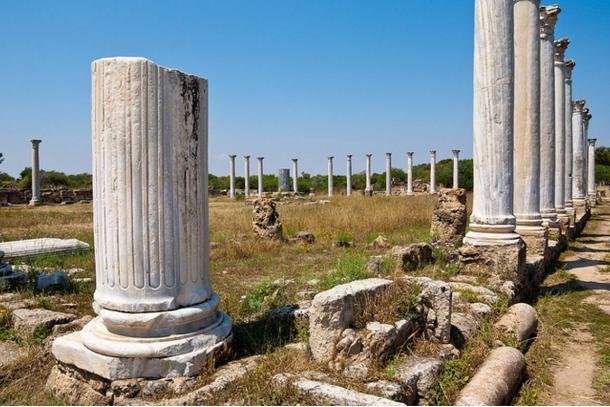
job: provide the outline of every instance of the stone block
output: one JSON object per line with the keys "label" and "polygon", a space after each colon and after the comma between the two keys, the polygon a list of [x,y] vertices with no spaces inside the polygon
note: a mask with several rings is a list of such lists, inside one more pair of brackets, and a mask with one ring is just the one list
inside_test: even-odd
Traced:
{"label": "stone block", "polygon": [[76,319],[76,315],[72,314],[53,311],[42,309],[17,309],[12,312],[12,321],[15,328],[16,329],[27,334],[33,334],[38,329],[44,329],[51,330],[54,326],[70,322]]}
{"label": "stone block", "polygon": [[402,280],[413,282],[421,287],[421,291],[418,299],[420,303],[424,305],[424,317],[428,334],[435,337],[445,344],[450,341],[453,296],[451,287],[448,283],[431,279],[426,277],[416,277],[414,278],[407,278]]}
{"label": "stone block", "polygon": [[69,254],[80,251],[89,249],[89,245],[76,239],[40,238],[42,239],[35,239],[4,242],[0,242],[0,250],[5,252],[6,259],[13,259],[32,258],[54,254]]}
{"label": "stone block", "polygon": [[412,356],[405,362],[396,366],[395,372],[393,377],[407,388],[415,389],[418,396],[424,398],[428,397],[430,391],[437,382],[442,370],[442,362],[436,358]]}
{"label": "stone block", "polygon": [[454,189],[442,188],[439,192],[439,198],[432,215],[431,228],[432,235],[437,237],[439,241],[449,245],[459,246],[464,238],[467,222],[466,193],[465,189],[461,188]]}
{"label": "stone block", "polygon": [[58,366],[54,366],[50,374],[47,379],[45,387],[46,391],[70,405],[107,405],[111,403],[112,398],[106,394],[105,389],[97,389],[86,381],[74,377],[67,373],[60,370]]}
{"label": "stone block", "polygon": [[398,269],[408,272],[417,269],[417,268],[433,261],[433,251],[432,246],[428,243],[416,243],[406,246],[395,246],[391,249],[390,254],[392,258],[396,263]]}

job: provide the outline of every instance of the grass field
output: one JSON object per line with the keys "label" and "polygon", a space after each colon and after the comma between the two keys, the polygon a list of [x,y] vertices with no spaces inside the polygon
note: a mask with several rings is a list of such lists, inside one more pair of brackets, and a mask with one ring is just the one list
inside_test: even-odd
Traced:
{"label": "grass field", "polygon": [[[222,300],[221,307],[234,320],[236,352],[239,356],[270,351],[280,343],[256,323],[273,307],[302,299],[296,294],[303,290],[318,291],[337,284],[368,276],[365,269],[369,256],[385,253],[385,249],[368,248],[368,244],[382,233],[393,245],[430,240],[430,219],[437,197],[424,195],[408,197],[335,197],[327,204],[305,205],[291,201],[277,206],[285,236],[295,235],[299,230],[313,232],[317,241],[311,245],[281,243],[254,238],[251,226],[252,207],[241,201],[232,201],[225,198],[210,199],[210,268],[212,283]],[[4,241],[44,237],[75,238],[85,241],[93,247],[92,206],[83,204],[35,207],[16,207],[0,208],[0,236]],[[0,318],[0,340],[14,340],[30,350],[30,357],[5,372],[0,372],[0,404],[56,403],[43,394],[44,381],[53,362],[46,352],[40,352],[43,338],[19,338],[17,334],[9,332],[9,324]],[[36,306],[65,311],[56,296],[76,304],[76,308],[69,311],[80,315],[93,314],[91,305],[94,283],[75,284],[66,292],[50,296],[36,294]],[[26,262],[36,268],[51,267],[58,269],[80,267],[86,271],[84,277],[94,277],[94,255],[90,252],[69,256],[54,256]],[[352,242],[350,247],[335,247],[336,240]],[[23,297],[34,297],[34,292],[22,292]]]}

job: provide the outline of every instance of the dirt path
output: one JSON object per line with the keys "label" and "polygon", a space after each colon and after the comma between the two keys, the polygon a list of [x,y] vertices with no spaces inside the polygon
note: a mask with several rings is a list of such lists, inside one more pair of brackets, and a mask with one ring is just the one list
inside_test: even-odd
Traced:
{"label": "dirt path", "polygon": [[[599,272],[609,264],[607,259],[610,255],[610,205],[606,203],[594,210],[596,216],[590,220],[585,230],[574,246],[573,251],[561,258],[564,268],[576,277],[577,284],[592,294],[583,301],[598,305],[602,310],[610,315],[610,272]],[[558,358],[559,363],[552,371],[554,382],[551,396],[548,403],[552,405],[600,405],[595,396],[596,392],[593,386],[598,355],[596,349],[595,340],[589,331],[587,324],[581,324],[574,329],[567,341],[563,344]]]}

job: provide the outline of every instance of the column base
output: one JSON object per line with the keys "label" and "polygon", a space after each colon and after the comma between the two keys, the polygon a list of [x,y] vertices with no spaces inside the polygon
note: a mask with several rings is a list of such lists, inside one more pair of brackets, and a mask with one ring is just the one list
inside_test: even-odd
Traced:
{"label": "column base", "polygon": [[33,199],[29,202],[29,206],[37,206],[41,205],[41,201],[38,199]]}
{"label": "column base", "polygon": [[369,197],[373,196],[373,190],[371,189],[366,189],[363,191],[364,195],[365,196]]}
{"label": "column base", "polygon": [[[232,339],[232,325],[230,317],[219,311],[216,321],[204,329],[188,334],[152,338],[120,336],[107,332],[99,317],[92,320],[81,331],[57,338],[52,344],[52,354],[61,363],[71,365],[109,380],[136,378],[155,378],[185,376],[192,376],[200,372],[212,360],[227,349]],[[100,337],[100,347],[105,348],[111,341],[113,344],[112,355],[97,352],[84,345],[85,341],[90,343],[92,335]]]}
{"label": "column base", "polygon": [[595,207],[597,203],[597,195],[594,193],[589,193],[588,196],[589,200],[589,204],[591,207]]}
{"label": "column base", "polygon": [[517,225],[516,230],[515,230],[522,238],[526,245],[527,255],[540,256],[544,256],[547,249],[548,239],[548,233],[546,228],[542,226],[523,226]]}

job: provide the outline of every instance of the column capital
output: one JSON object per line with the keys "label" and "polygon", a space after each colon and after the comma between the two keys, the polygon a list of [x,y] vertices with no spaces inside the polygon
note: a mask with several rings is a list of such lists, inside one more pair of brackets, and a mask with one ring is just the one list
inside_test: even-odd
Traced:
{"label": "column capital", "polygon": [[554,35],[554,30],[556,22],[557,24],[558,15],[561,11],[561,9],[558,5],[540,6],[540,39],[552,39]]}
{"label": "column capital", "polygon": [[430,150],[431,155],[435,156],[436,154],[436,150]]}
{"label": "column capital", "polygon": [[36,147],[43,141],[39,139],[34,139],[30,140],[30,141],[34,147]]}
{"label": "column capital", "polygon": [[351,160],[352,159],[352,155],[351,154],[347,154],[346,156],[348,160]]}
{"label": "column capital", "polygon": [[392,153],[388,152],[386,153],[386,157],[389,157],[387,158],[391,157]]}
{"label": "column capital", "polygon": [[565,81],[567,82],[572,80],[572,72],[574,68],[576,65],[575,61],[573,59],[569,59],[564,62],[565,69]]}
{"label": "column capital", "polygon": [[261,161],[265,158],[263,157],[257,157],[256,156],[257,160]]}
{"label": "column capital", "polygon": [[586,101],[583,99],[579,99],[581,100],[576,100],[572,102],[572,113],[582,113],[585,108]]}
{"label": "column capital", "polygon": [[330,161],[334,159],[334,156],[327,156],[327,159]]}
{"label": "column capital", "polygon": [[462,151],[458,149],[454,149],[453,148],[452,153],[456,155],[460,153]]}
{"label": "column capital", "polygon": [[368,153],[364,155],[368,158],[372,157],[373,154],[369,153]]}
{"label": "column capital", "polygon": [[412,152],[407,152],[407,155],[410,157],[412,157],[414,153],[415,152],[410,151]]}
{"label": "column capital", "polygon": [[596,138],[590,138],[587,140],[589,145],[594,147],[597,140]]}
{"label": "column capital", "polygon": [[558,40],[554,41],[555,52],[554,55],[554,59],[556,63],[564,63],[564,56],[569,44],[570,44],[570,40],[565,37]]}
{"label": "column capital", "polygon": [[246,159],[250,159],[250,155],[244,155],[243,158]]}
{"label": "column capital", "polygon": [[291,158],[292,162],[297,162],[298,160],[298,158],[292,158],[292,160]]}
{"label": "column capital", "polygon": [[587,125],[590,120],[591,120],[592,116],[591,112],[590,114],[588,108],[586,108],[583,110],[584,114],[584,119]]}
{"label": "column capital", "polygon": [[233,160],[238,156],[236,155],[228,155],[228,157],[232,160]]}

